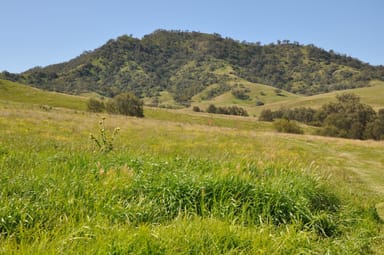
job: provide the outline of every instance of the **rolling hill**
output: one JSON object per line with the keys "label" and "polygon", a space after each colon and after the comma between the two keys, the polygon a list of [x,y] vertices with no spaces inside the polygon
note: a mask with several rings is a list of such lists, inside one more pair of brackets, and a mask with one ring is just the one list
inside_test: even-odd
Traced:
{"label": "rolling hill", "polygon": [[59,107],[78,110],[86,110],[86,106],[87,98],[85,97],[77,96],[54,92],[45,91],[18,83],[0,79],[0,101],[11,103],[15,102],[19,103],[32,104],[36,104],[42,106],[55,107]]}
{"label": "rolling hill", "polygon": [[[131,91],[153,106],[164,106],[179,107],[188,106],[196,100],[214,100],[233,102],[229,95],[234,90],[245,90],[252,103],[263,100],[270,104],[273,100],[282,101],[283,98],[260,97],[260,83],[289,92],[289,96],[312,95],[338,90],[365,87],[373,80],[384,80],[384,68],[380,66],[372,66],[350,57],[321,49],[313,45],[304,45],[286,40],[275,44],[262,45],[258,43],[241,42],[215,34],[192,32],[158,30],[140,39],[124,36],[110,40],[106,44],[95,50],[86,52],[67,62],[45,67],[37,67],[20,74],[11,74],[4,71],[0,76],[4,79],[12,80],[44,89],[72,94],[79,94],[91,92],[110,97],[125,91]],[[240,104],[247,102],[235,101]]]}
{"label": "rolling hill", "polygon": [[[384,107],[384,82],[375,80],[371,82],[369,87],[360,88],[338,91],[311,96],[298,95],[282,90],[277,94],[276,89],[270,86],[243,81],[243,87],[249,90],[250,99],[242,100],[238,99],[229,92],[224,93],[215,97],[208,99],[205,98],[206,94],[217,87],[217,84],[211,85],[191,99],[191,107],[177,110],[178,114],[192,114],[192,106],[198,106],[204,111],[210,104],[214,104],[218,106],[226,106],[236,104],[244,108],[252,116],[258,116],[263,109],[267,109],[276,110],[282,108],[309,107],[317,108],[324,104],[335,100],[336,95],[345,92],[350,92],[356,94],[361,98],[361,102],[372,106],[376,111]],[[88,98],[97,96],[97,94],[92,93],[79,96],[43,90],[15,82],[0,79],[0,100],[4,102],[10,103],[14,102],[28,104],[33,104],[42,106],[59,107],[77,110],[87,110],[86,105]],[[176,116],[176,112],[171,113],[169,118],[166,110],[149,107],[152,99],[146,98],[143,100],[147,103],[146,112],[152,117],[156,116],[162,119],[170,120]],[[161,92],[159,104],[163,108],[174,108],[177,104],[170,93],[165,92]],[[255,103],[259,100],[266,104],[259,106]],[[184,123],[189,117],[185,116],[181,118]],[[158,114],[152,115],[154,111],[162,114]],[[205,119],[202,123],[206,123]]]}

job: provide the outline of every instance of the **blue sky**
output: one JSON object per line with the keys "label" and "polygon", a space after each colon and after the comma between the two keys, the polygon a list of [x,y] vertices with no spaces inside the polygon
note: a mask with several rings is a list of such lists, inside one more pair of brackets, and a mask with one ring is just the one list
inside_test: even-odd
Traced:
{"label": "blue sky", "polygon": [[304,44],[314,44],[322,48],[349,55],[375,65],[384,65],[384,0],[378,0],[238,0],[234,1],[224,0],[157,0],[107,0],[1,0],[0,5],[1,10],[0,19],[1,28],[0,35],[0,71],[21,72],[36,66],[44,66],[69,60],[88,50],[92,50],[102,45],[110,39],[126,34],[139,38],[158,29],[173,29],[217,33],[240,41],[259,42],[266,44],[286,39]]}

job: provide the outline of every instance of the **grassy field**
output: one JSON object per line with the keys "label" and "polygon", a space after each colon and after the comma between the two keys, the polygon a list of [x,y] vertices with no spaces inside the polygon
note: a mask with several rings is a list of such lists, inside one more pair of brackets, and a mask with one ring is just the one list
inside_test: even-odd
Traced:
{"label": "grassy field", "polygon": [[[384,189],[384,142],[346,140],[313,136],[308,129],[305,135],[289,135],[273,132],[270,123],[259,122],[252,118],[229,117],[147,108],[144,119],[91,113],[63,108],[41,108],[39,103],[31,104],[13,102],[8,98],[3,98],[0,105],[0,254],[379,254],[384,248],[383,226],[378,214],[382,212]],[[104,154],[89,137],[91,133],[101,141],[99,121],[104,118],[108,142],[115,127],[120,127],[120,132],[113,142],[113,150]]]}
{"label": "grassy field", "polygon": [[[305,135],[288,135],[274,132],[271,124],[251,118],[194,113],[188,110],[170,110],[146,107],[144,119],[84,112],[87,98],[46,92],[7,81],[0,81],[0,254],[380,254],[384,247],[383,225],[384,211],[384,142],[360,141],[313,136],[314,130],[304,126]],[[334,98],[336,92],[307,98],[287,97],[278,103],[271,96],[269,105],[282,106],[317,106]],[[352,90],[366,102],[378,109],[382,107],[382,83],[377,82],[368,88]],[[120,132],[114,141],[112,151],[104,154],[89,137],[91,132],[102,144],[100,121],[106,117],[104,130],[107,134],[106,142],[110,141],[113,130],[119,126]],[[250,89],[252,95],[260,94],[260,88],[268,97],[268,89],[261,86]],[[228,92],[221,102],[231,102],[231,96]],[[256,115],[259,108],[251,107]]]}
{"label": "grassy field", "polygon": [[50,92],[45,91],[28,86],[13,82],[5,80],[0,80],[0,100],[7,101],[10,105],[12,102],[16,102],[32,104],[36,104],[43,108],[56,107],[60,107],[81,110],[86,110],[86,104],[87,98],[85,97],[73,96],[60,93]]}

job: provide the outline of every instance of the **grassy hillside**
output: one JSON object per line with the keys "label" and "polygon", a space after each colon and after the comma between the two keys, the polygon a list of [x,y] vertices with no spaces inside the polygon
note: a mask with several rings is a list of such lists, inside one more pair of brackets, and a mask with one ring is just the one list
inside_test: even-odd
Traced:
{"label": "grassy hillside", "polygon": [[376,110],[384,108],[384,82],[380,81],[371,81],[369,87],[352,89],[345,90],[333,92],[312,96],[293,97],[289,97],[284,100],[277,102],[266,104],[263,106],[254,108],[254,113],[258,115],[263,109],[269,109],[276,110],[282,107],[288,108],[303,107],[307,107],[318,108],[322,105],[331,101],[335,101],[337,95],[345,92],[357,94],[361,98],[361,102],[372,106]]}
{"label": "grassy hillside", "polygon": [[[221,254],[379,254],[384,248],[383,226],[374,207],[382,203],[384,180],[383,142],[359,141],[301,135],[276,134],[268,123],[258,122],[251,118],[229,117],[147,108],[145,119],[71,111],[58,108],[47,111],[20,103],[8,108],[8,102],[0,101],[0,234],[0,254]],[[106,132],[108,142],[115,127],[120,127],[120,132],[113,142],[113,150],[109,153],[101,153],[96,145],[89,137],[89,132],[99,137],[100,132]],[[98,126],[102,116],[106,117],[104,127]]]}
{"label": "grassy hillside", "polygon": [[5,80],[0,80],[0,100],[12,102],[26,103],[31,104],[37,104],[42,106],[59,107],[81,110],[86,110],[86,102],[87,98],[83,97],[67,95],[65,94],[45,91],[28,86],[13,82]]}
{"label": "grassy hillside", "polygon": [[[228,91],[223,92],[218,95],[211,98],[207,98],[207,94],[212,93],[211,91],[220,90],[220,84],[214,84],[208,87],[192,98],[191,103],[192,107],[197,106],[203,110],[207,109],[210,104],[213,104],[219,106],[238,105],[246,109],[249,113],[253,114],[259,111],[260,106],[256,104],[261,101],[264,105],[279,104],[286,101],[295,100],[302,97],[283,90],[278,90],[273,87],[261,84],[249,82],[245,80],[232,75],[229,80],[228,85]],[[232,90],[237,90],[235,89],[246,91],[245,93],[248,99],[240,99],[233,95]]]}
{"label": "grassy hillside", "polygon": [[[225,92],[212,98],[206,99],[207,91],[213,90],[219,86],[218,84],[213,84],[192,98],[192,106],[187,110],[178,111],[180,115],[182,112],[187,113],[191,111],[193,106],[198,106],[204,111],[211,103],[220,106],[238,105],[246,109],[251,116],[258,116],[263,109],[269,109],[276,110],[282,107],[294,108],[295,107],[310,107],[317,108],[326,103],[335,100],[336,95],[345,92],[349,92],[354,93],[360,97],[362,102],[370,105],[376,110],[384,108],[384,82],[376,80],[371,82],[369,87],[332,92],[313,96],[299,96],[283,90],[277,94],[276,89],[266,85],[248,82],[230,73],[232,69],[225,68],[218,72],[222,74],[228,74],[229,91]],[[11,102],[15,102],[40,105],[43,106],[60,107],[78,110],[86,110],[86,103],[89,96],[94,96],[98,94],[85,94],[82,96],[75,96],[42,90],[21,84],[5,80],[0,80],[0,100]],[[167,92],[161,92],[156,105],[165,108],[182,108],[173,98],[171,94]],[[230,91],[233,88],[239,88],[248,90],[249,99],[243,100],[237,99]],[[145,104],[149,105],[153,104],[153,98],[144,99]],[[163,112],[158,116],[166,115],[167,110],[158,108],[157,112]],[[257,101],[264,102],[263,106],[256,106]],[[148,110],[150,114],[152,110]]]}

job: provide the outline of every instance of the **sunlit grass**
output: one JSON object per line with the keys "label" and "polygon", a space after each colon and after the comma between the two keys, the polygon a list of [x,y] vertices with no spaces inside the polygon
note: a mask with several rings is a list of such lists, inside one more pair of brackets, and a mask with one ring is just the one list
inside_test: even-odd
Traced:
{"label": "sunlit grass", "polygon": [[0,100],[6,101],[23,103],[34,104],[38,104],[42,109],[48,110],[52,107],[60,107],[73,109],[80,110],[86,110],[86,106],[87,98],[78,96],[72,96],[60,93],[50,92],[45,91],[28,86],[13,82],[4,80],[0,80]]}
{"label": "sunlit grass", "polygon": [[[142,119],[59,109],[46,110],[17,104],[11,105],[4,103],[0,105],[0,193],[1,197],[0,218],[0,254],[301,254],[363,254],[382,249],[383,237],[379,231],[381,224],[375,211],[375,205],[381,203],[384,165],[381,154],[384,149],[384,142],[358,141],[303,135],[280,134],[272,131],[270,124],[244,118],[227,118],[203,114],[193,115],[184,112],[146,109],[146,118]],[[99,120],[106,116],[105,127],[109,133],[119,126],[122,132],[115,138],[113,150],[108,153],[100,152],[89,137],[89,133],[97,133]]]}

